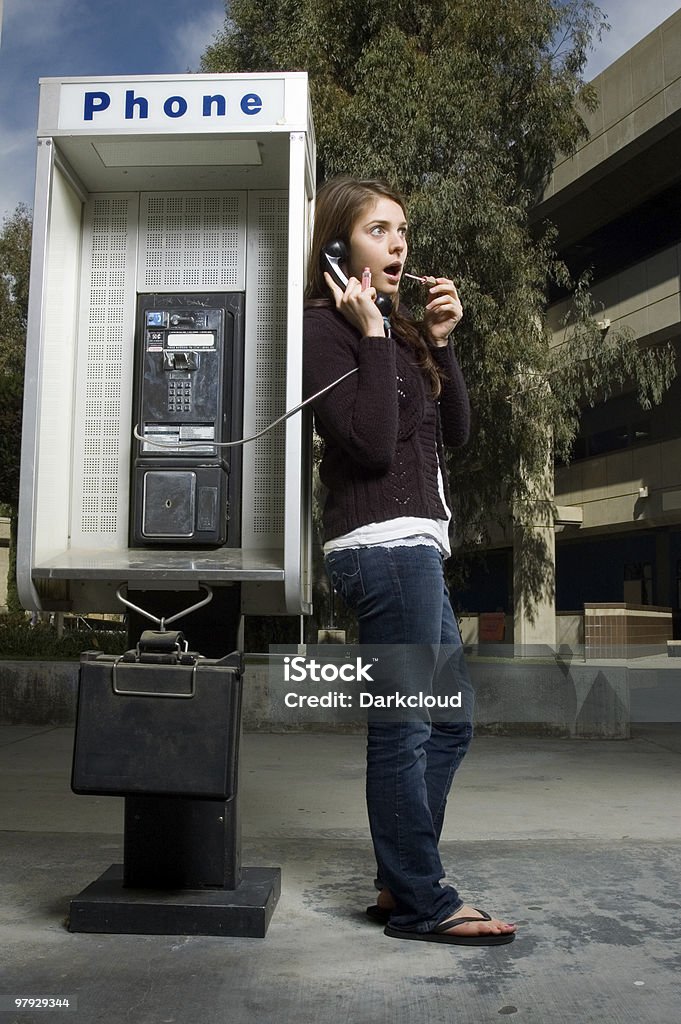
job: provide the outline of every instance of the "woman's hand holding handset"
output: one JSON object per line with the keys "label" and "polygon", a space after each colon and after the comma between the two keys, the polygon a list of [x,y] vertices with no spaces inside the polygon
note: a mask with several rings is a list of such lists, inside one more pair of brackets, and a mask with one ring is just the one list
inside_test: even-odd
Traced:
{"label": "woman's hand holding handset", "polygon": [[[337,310],[354,326],[358,329],[363,337],[385,337],[385,329],[382,315],[375,303],[376,289],[372,287],[363,287],[363,283],[351,276],[345,289],[341,289],[329,273],[325,271],[324,278],[333,296]],[[366,275],[362,275],[365,286],[366,284]]]}

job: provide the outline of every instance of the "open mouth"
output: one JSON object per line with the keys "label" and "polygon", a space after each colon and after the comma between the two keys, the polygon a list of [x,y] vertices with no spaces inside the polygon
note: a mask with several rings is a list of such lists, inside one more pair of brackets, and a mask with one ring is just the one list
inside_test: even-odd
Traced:
{"label": "open mouth", "polygon": [[394,263],[393,263],[384,268],[384,275],[393,281],[399,281],[402,269],[402,265],[399,261]]}

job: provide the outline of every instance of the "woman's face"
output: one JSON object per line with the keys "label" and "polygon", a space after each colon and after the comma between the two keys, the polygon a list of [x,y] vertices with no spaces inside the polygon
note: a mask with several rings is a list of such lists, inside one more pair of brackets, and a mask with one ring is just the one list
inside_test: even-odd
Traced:
{"label": "woman's face", "polygon": [[364,267],[370,268],[372,277],[371,283],[380,293],[393,294],[397,292],[403,268],[407,255],[407,224],[403,210],[397,202],[386,197],[377,197],[376,202],[362,211],[353,226],[350,237],[350,246],[347,269],[349,275],[361,280]]}

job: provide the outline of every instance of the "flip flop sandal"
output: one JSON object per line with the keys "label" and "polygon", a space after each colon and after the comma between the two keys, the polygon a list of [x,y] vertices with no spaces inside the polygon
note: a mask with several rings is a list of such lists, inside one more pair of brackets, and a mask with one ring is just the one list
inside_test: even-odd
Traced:
{"label": "flip flop sandal", "polygon": [[366,907],[366,914],[373,922],[386,925],[389,921],[392,913],[392,909],[383,908],[376,904]]}
{"label": "flip flop sandal", "polygon": [[428,932],[420,932],[408,931],[391,926],[387,924],[383,931],[385,935],[396,938],[459,945],[479,946],[498,945],[510,943],[515,939],[515,933],[472,935],[460,935],[448,933],[448,929],[463,924],[492,920],[490,915],[475,908],[482,917],[464,917],[447,920]]}

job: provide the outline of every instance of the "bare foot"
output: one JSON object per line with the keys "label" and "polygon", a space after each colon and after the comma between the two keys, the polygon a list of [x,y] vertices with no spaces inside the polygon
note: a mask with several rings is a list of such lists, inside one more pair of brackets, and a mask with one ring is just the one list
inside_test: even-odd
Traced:
{"label": "bare foot", "polygon": [[[477,936],[489,934],[510,934],[517,930],[516,924],[510,924],[492,917],[487,921],[480,910],[464,904],[457,912],[444,922],[452,920],[452,926],[446,930],[446,934]],[[395,900],[390,890],[386,888],[379,891],[376,903],[382,910],[395,910]],[[453,922],[458,918],[469,918],[469,916],[477,920],[457,925]]]}
{"label": "bare foot", "polygon": [[[452,926],[445,930],[445,934],[477,936],[492,934],[508,934],[516,931],[516,925],[507,923],[493,917],[488,920],[481,916],[482,912],[468,905],[464,905],[453,915],[441,924],[452,922]],[[456,918],[475,918],[475,921],[455,925]]]}

